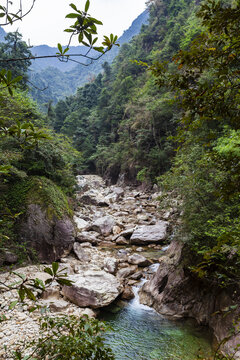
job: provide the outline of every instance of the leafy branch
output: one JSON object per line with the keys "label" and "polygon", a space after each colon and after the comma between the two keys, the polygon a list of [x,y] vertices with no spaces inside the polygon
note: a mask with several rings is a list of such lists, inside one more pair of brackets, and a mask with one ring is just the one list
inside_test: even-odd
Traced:
{"label": "leafy branch", "polygon": [[[74,283],[67,278],[67,274],[63,273],[66,268],[59,270],[59,263],[53,261],[51,267],[45,267],[44,272],[51,276],[47,280],[43,281],[37,278],[28,278],[23,274],[13,271],[11,274],[15,275],[20,280],[13,282],[15,283],[7,284],[4,282],[0,281],[0,291],[4,292],[6,291],[17,290],[19,299],[12,302],[9,307],[11,309],[15,307],[19,301],[23,303],[25,299],[27,299],[36,302],[37,298],[33,291],[40,291],[39,297],[55,280],[59,285],[64,286],[62,285],[70,286]],[[35,306],[32,311],[36,309]]]}
{"label": "leafy branch", "polygon": [[36,0],[32,0],[32,3],[28,9],[24,12],[22,4],[22,1],[20,1],[20,3],[18,11],[15,13],[9,11],[10,6],[13,5],[13,2],[9,0],[7,0],[6,6],[4,6],[0,5],[0,18],[4,18],[6,19],[4,23],[0,23],[0,26],[5,26],[11,24],[11,25],[15,22],[21,20],[31,12],[35,4]]}

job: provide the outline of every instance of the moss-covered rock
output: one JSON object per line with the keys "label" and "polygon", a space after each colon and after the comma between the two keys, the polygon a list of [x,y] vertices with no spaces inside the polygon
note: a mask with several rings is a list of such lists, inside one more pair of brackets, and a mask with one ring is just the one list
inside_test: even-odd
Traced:
{"label": "moss-covered rock", "polygon": [[19,241],[26,243],[30,248],[35,250],[37,256],[40,261],[50,262],[54,261],[68,253],[71,250],[75,235],[74,226],[72,219],[72,212],[69,207],[67,198],[60,188],[47,178],[41,177],[31,177],[26,180],[11,185],[7,196],[9,200],[8,204],[12,211],[16,213],[21,213],[18,219],[16,227]]}

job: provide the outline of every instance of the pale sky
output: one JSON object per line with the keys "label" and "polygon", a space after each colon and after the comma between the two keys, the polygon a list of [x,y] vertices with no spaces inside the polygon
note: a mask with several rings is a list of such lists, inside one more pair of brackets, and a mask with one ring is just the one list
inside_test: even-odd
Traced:
{"label": "pale sky", "polygon": [[[4,27],[5,31],[15,31],[17,28],[21,34],[22,33],[24,40],[34,46],[44,44],[51,46],[56,46],[59,41],[64,46],[68,41],[69,34],[63,32],[63,30],[71,24],[71,19],[65,19],[65,15],[73,11],[69,6],[70,3],[74,3],[80,10],[84,10],[85,0],[36,0],[35,6],[29,15],[26,16],[22,21],[18,21],[12,26]],[[90,0],[90,6],[89,13],[94,17],[103,22],[103,26],[98,26],[99,39],[101,39],[103,34],[109,36],[111,32],[115,35],[121,36],[124,30],[128,29],[134,19],[144,11],[146,7],[145,4],[146,0]],[[31,0],[22,0],[23,6],[27,7],[31,2]],[[13,0],[13,4],[19,4],[19,0]]]}

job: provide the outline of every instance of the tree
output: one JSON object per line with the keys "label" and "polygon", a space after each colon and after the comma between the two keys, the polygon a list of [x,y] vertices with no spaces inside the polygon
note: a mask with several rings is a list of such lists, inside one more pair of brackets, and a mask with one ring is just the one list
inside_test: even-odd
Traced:
{"label": "tree", "polygon": [[0,68],[5,67],[6,70],[11,71],[12,75],[14,78],[18,77],[22,78],[20,83],[22,88],[25,89],[27,84],[28,76],[27,74],[28,68],[31,64],[31,60],[10,62],[6,64],[5,60],[16,58],[28,57],[32,55],[27,45],[22,39],[22,35],[17,31],[8,33],[5,38],[5,42],[0,44],[0,57],[3,61],[0,60]]}
{"label": "tree", "polygon": [[[102,22],[90,16],[88,13],[91,1],[87,0],[83,11],[79,10],[73,3],[69,4],[73,12],[66,15],[66,18],[74,19],[74,23],[67,29],[65,31],[71,34],[69,40],[68,46],[64,49],[60,43],[58,43],[58,50],[57,54],[49,57],[55,57],[64,62],[69,61],[73,61],[86,66],[90,65],[93,61],[98,59],[111,49],[113,45],[120,45],[116,43],[118,38],[111,33],[110,37],[105,36],[101,46],[95,46],[98,39],[97,36],[97,26],[102,24]],[[3,68],[0,72],[0,84],[2,85],[2,89],[7,89],[11,96],[13,94],[13,90],[22,79],[24,87],[26,84],[26,75],[23,73],[25,69],[30,64],[30,60],[41,58],[32,56],[28,50],[24,42],[20,41],[20,34],[16,32],[16,33],[7,35],[7,44],[2,46],[2,58],[0,59],[0,63]],[[23,13],[22,4],[20,0],[20,7],[16,13],[10,12],[10,9],[14,2],[7,0],[6,7],[0,5],[0,18],[6,17],[5,25],[20,20],[31,11],[36,0],[33,0],[32,5],[29,10]],[[0,134],[14,136],[17,134],[20,138],[22,135],[22,130],[27,129],[31,132],[31,137],[34,137],[37,143],[38,138],[38,134],[33,127],[27,121],[26,123],[13,125],[10,132],[8,127],[0,128]],[[74,36],[77,37],[79,44],[85,45],[88,49],[85,54],[74,54],[68,55],[69,47]],[[87,63],[80,62],[76,60],[72,59],[72,57],[80,57],[86,59]],[[94,58],[90,54],[91,50],[101,54]],[[7,170],[0,167],[0,171],[6,172]],[[24,137],[28,132],[24,131]],[[41,138],[45,135],[39,134]],[[11,50],[9,54],[9,45]],[[14,74],[12,71],[14,68]]]}
{"label": "tree", "polygon": [[192,251],[195,264],[191,266],[191,270],[206,280],[221,286],[236,285],[240,277],[239,271],[240,255],[240,228],[239,219],[240,215],[239,198],[240,189],[239,164],[239,145],[240,111],[239,107],[240,87],[240,75],[238,67],[240,56],[239,44],[240,40],[240,1],[236,1],[233,5],[222,1],[209,0],[201,5],[198,15],[202,21],[205,31],[193,41],[189,49],[184,51],[179,51],[173,58],[175,64],[157,63],[150,68],[156,77],[158,85],[168,87],[175,95],[176,101],[182,112],[178,128],[177,140],[179,144],[178,154],[170,173],[164,179],[162,184],[178,190],[183,200],[183,232],[187,236],[188,244]]}

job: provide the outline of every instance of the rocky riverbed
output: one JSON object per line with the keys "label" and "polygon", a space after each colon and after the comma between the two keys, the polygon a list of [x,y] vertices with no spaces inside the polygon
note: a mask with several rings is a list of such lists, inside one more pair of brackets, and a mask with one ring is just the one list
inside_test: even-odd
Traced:
{"label": "rocky riverbed", "polygon": [[[158,197],[162,195],[158,192],[145,193],[129,187],[105,186],[103,179],[94,175],[86,175],[77,177],[78,183],[75,205],[74,223],[71,227],[71,236],[66,236],[67,246],[64,242],[67,227],[64,223],[64,231],[58,234],[60,250],[55,243],[49,247],[50,257],[55,259],[57,254],[62,254],[57,258],[60,269],[64,269],[69,279],[73,281],[73,285],[60,287],[55,281],[43,294],[39,302],[49,313],[82,315],[86,314],[91,317],[97,316],[99,310],[108,306],[117,300],[130,300],[135,296],[132,289],[142,278],[149,279],[140,291],[141,302],[155,308],[159,313],[172,318],[195,318],[199,324],[210,326],[218,342],[227,337],[237,314],[238,308],[226,316],[222,316],[224,309],[234,306],[237,300],[223,290],[207,287],[200,281],[196,281],[184,268],[184,245],[173,241],[165,253],[179,217],[177,200],[173,199],[167,209],[159,207]],[[19,304],[11,310],[8,305],[18,297],[16,291],[8,291],[0,285],[0,306],[7,319],[0,323],[0,358],[11,360],[9,349],[17,349],[26,339],[30,340],[39,333],[38,319],[43,315],[38,311],[29,314],[29,303]],[[44,265],[22,267],[16,271],[30,278],[38,278],[44,281],[50,276],[43,272]],[[240,341],[238,334],[224,343],[223,351],[232,354],[235,347]],[[8,273],[0,274],[0,283],[10,284],[20,279]],[[49,263],[49,254],[43,249],[40,258]],[[151,269],[154,263],[160,264],[155,275]],[[240,358],[239,350],[234,358]],[[49,241],[48,237],[42,243]],[[36,222],[33,215],[31,220]]]}
{"label": "rocky riverbed", "polygon": [[[73,285],[60,287],[56,282],[44,292],[39,304],[52,313],[81,315],[86,314],[95,317],[99,309],[107,306],[119,298],[129,301],[134,295],[131,286],[135,284],[143,277],[150,276],[149,266],[158,260],[163,245],[167,240],[171,227],[170,219],[176,209],[158,211],[157,193],[153,194],[146,194],[140,191],[114,186],[106,187],[101,177],[88,175],[90,176],[78,176],[78,187],[76,195],[76,205],[74,218],[75,226],[75,241],[64,256],[58,259],[60,269],[65,269],[69,279],[73,281]],[[0,357],[4,359],[11,359],[10,349],[17,349],[26,339],[30,340],[39,334],[38,318],[43,315],[38,311],[29,314],[30,302],[16,305],[13,309],[9,309],[9,304],[18,298],[15,290],[8,291],[1,285],[0,303],[1,309],[7,317],[0,325]],[[17,268],[18,273],[30,278],[38,278],[44,281],[50,276],[43,272],[44,265]],[[8,273],[0,274],[1,283],[9,284],[19,280],[18,276]]]}

